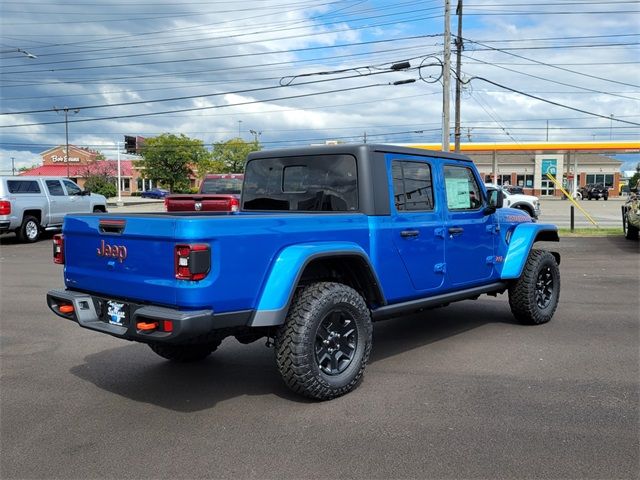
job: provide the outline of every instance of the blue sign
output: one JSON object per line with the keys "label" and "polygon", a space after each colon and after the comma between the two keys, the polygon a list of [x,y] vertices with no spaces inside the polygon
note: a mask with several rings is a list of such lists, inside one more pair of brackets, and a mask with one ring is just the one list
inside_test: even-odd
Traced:
{"label": "blue sign", "polygon": [[543,159],[542,162],[542,175],[544,176],[548,173],[555,176],[557,173],[557,160],[555,159]]}

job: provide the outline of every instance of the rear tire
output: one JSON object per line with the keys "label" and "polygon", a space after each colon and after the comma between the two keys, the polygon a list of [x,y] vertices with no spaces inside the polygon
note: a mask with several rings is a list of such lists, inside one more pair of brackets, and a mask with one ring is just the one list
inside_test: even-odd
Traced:
{"label": "rear tire", "polygon": [[19,241],[25,243],[33,243],[37,241],[40,237],[41,231],[40,226],[38,221],[35,217],[31,216],[25,216],[20,227],[16,233]]}
{"label": "rear tire", "polygon": [[372,342],[372,328],[370,312],[362,296],[352,288],[343,284],[330,282],[319,282],[305,287],[298,292],[290,308],[284,325],[280,327],[276,337],[276,362],[283,379],[289,388],[297,393],[310,398],[320,400],[332,399],[345,394],[355,389],[362,379],[369,356]]}
{"label": "rear tire", "polygon": [[204,359],[217,349],[221,342],[220,340],[205,344],[192,344],[178,345],[159,343],[150,343],[149,346],[154,353],[168,360],[180,363],[186,363],[199,361]]}
{"label": "rear tire", "polygon": [[526,262],[520,277],[509,286],[509,303],[513,314],[518,321],[525,324],[536,325],[546,323],[552,318],[557,306],[560,293],[560,277],[558,265],[554,256],[546,251],[532,249]]}

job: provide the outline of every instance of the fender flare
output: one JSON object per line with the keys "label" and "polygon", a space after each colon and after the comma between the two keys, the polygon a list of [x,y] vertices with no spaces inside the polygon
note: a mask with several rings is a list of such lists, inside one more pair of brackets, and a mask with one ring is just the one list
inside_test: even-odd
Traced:
{"label": "fender flare", "polygon": [[513,204],[508,207],[521,210],[526,211],[533,219],[535,215],[535,208],[532,207],[529,203],[525,202],[517,202]]}
{"label": "fender flare", "polygon": [[[508,248],[501,273],[501,279],[507,280],[519,278],[521,274],[533,244],[537,241],[559,241],[558,231],[556,226],[551,224],[527,223],[523,223],[516,226],[510,238]],[[554,256],[559,265],[560,261],[560,255],[556,252],[551,252]]]}
{"label": "fender flare", "polygon": [[365,261],[379,288],[380,284],[372,267],[367,254],[362,247],[357,244],[349,242],[315,242],[289,246],[282,250],[273,262],[270,270],[257,301],[257,308],[249,323],[250,327],[257,327],[274,326],[283,324],[290,305],[301,277],[307,265],[320,258],[326,258],[348,256],[356,256]]}

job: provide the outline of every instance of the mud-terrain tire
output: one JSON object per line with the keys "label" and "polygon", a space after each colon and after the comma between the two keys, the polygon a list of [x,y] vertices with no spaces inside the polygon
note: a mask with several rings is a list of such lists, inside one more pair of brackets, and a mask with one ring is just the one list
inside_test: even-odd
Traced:
{"label": "mud-terrain tire", "polygon": [[192,344],[178,345],[159,343],[150,343],[149,346],[156,354],[170,361],[181,363],[186,363],[199,361],[204,359],[217,349],[221,342],[220,340],[205,344]]}
{"label": "mud-terrain tire", "polygon": [[536,325],[548,322],[552,317],[557,307],[560,294],[560,275],[558,265],[554,256],[548,251],[532,249],[524,266],[521,276],[509,286],[509,303],[513,314],[518,321],[525,324]]}
{"label": "mud-terrain tire", "polygon": [[629,223],[626,217],[626,215],[624,215],[623,220],[625,224],[625,238],[629,240],[637,240],[639,237],[639,229],[636,227],[630,224]]}
{"label": "mud-terrain tire", "polygon": [[276,363],[284,381],[290,389],[299,394],[316,400],[329,400],[345,394],[355,389],[362,379],[369,356],[372,342],[372,327],[370,311],[361,295],[352,288],[343,284],[330,282],[319,282],[307,286],[298,291],[290,307],[285,323],[280,327],[276,336]]}
{"label": "mud-terrain tire", "polygon": [[25,216],[21,225],[16,233],[18,240],[23,243],[33,243],[39,240],[41,233],[41,229],[38,221],[35,217],[31,216]]}

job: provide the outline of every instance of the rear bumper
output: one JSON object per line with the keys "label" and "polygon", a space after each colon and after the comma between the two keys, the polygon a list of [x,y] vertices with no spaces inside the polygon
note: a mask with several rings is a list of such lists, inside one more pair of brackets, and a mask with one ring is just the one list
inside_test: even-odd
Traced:
{"label": "rear bumper", "polygon": [[0,221],[0,233],[5,233],[10,231],[11,222],[9,221]]}
{"label": "rear bumper", "polygon": [[[47,304],[55,314],[63,318],[77,322],[82,327],[112,335],[117,337],[140,342],[187,343],[198,337],[203,337],[218,330],[247,326],[253,314],[252,310],[220,314],[215,314],[211,309],[197,310],[181,310],[157,306],[138,304],[119,299],[106,298],[72,290],[52,290],[47,293]],[[106,313],[106,303],[111,300],[124,303],[127,317],[123,325],[109,323]],[[159,328],[151,331],[145,331],[138,328],[139,323],[148,323],[158,322]],[[60,306],[73,305],[73,311],[69,313],[60,312]],[[171,331],[162,331],[163,321],[171,320]]]}

